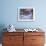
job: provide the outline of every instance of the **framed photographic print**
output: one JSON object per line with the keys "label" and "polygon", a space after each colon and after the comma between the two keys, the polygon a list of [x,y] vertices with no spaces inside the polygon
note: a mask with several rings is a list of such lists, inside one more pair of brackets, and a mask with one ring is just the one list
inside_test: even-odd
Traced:
{"label": "framed photographic print", "polygon": [[18,10],[18,21],[34,21],[35,19],[35,9],[31,7],[19,7]]}

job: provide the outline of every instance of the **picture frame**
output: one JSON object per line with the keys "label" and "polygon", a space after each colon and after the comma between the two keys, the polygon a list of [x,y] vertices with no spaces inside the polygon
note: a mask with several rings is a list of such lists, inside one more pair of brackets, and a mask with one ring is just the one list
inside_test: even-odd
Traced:
{"label": "picture frame", "polygon": [[35,8],[31,7],[19,7],[18,10],[17,14],[18,12],[18,21],[35,21]]}

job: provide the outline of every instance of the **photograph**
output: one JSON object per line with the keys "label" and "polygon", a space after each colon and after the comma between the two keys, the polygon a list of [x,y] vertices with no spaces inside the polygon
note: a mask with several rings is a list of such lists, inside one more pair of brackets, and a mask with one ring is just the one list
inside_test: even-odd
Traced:
{"label": "photograph", "polygon": [[18,8],[18,21],[34,21],[35,19],[35,9],[30,7],[25,7],[27,8],[23,7],[25,8],[21,7],[23,8]]}

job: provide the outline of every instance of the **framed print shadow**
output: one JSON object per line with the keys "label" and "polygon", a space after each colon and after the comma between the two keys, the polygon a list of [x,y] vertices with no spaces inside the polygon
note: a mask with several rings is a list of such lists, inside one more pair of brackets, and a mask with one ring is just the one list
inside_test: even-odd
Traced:
{"label": "framed print shadow", "polygon": [[18,10],[18,21],[35,21],[35,9],[31,7],[19,7]]}

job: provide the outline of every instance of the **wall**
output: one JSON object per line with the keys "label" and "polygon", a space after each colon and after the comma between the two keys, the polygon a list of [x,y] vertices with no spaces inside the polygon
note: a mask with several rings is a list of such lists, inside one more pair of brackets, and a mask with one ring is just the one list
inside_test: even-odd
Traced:
{"label": "wall", "polygon": [[[0,5],[1,9],[0,20],[0,24],[4,24],[6,26],[10,24],[16,25],[14,26],[17,28],[27,28],[31,27],[29,28],[34,27],[40,27],[38,26],[45,28],[46,28],[46,7],[45,3],[46,5],[46,0],[0,0],[1,7]],[[17,19],[17,8],[22,7],[29,7],[27,6],[32,7],[36,8],[35,9],[35,16],[36,18],[34,22],[18,22]]]}

